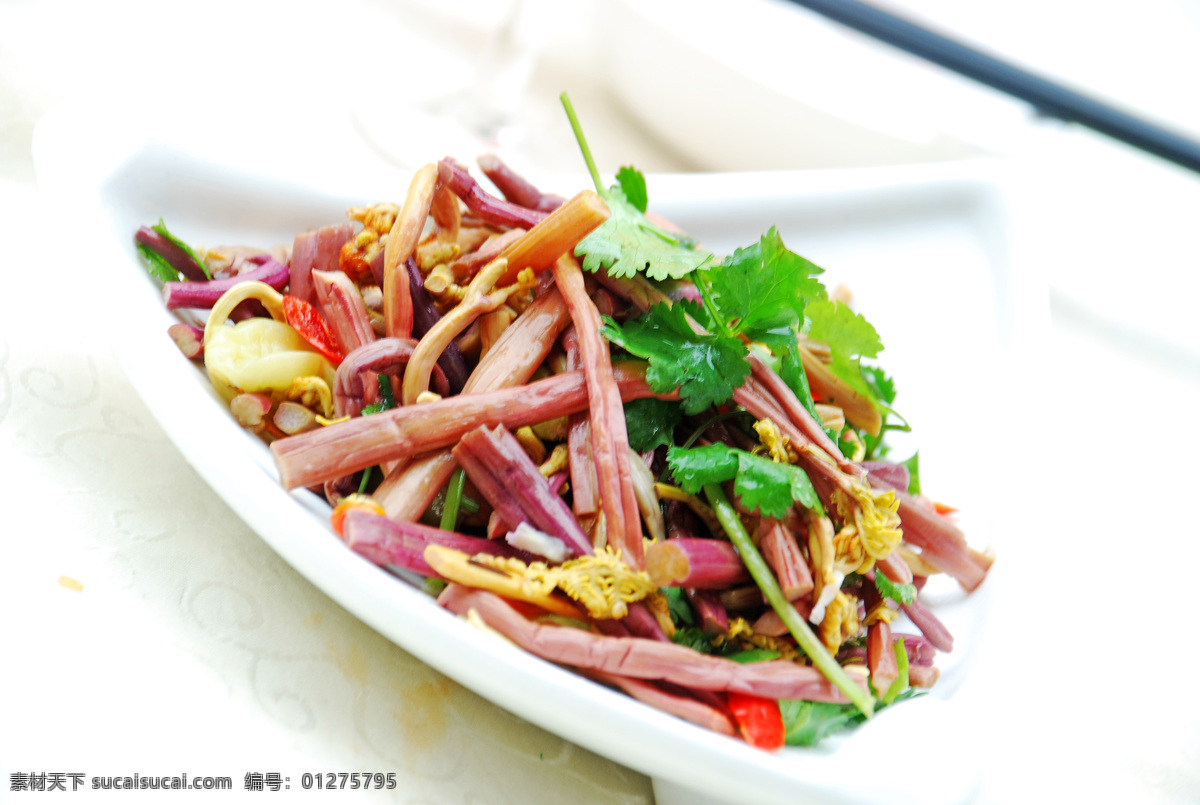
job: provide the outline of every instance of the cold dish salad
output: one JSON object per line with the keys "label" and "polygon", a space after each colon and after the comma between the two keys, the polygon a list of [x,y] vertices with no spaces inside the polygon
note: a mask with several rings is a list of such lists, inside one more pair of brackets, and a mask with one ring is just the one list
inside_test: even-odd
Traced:
{"label": "cold dish salad", "polygon": [[630,167],[604,187],[568,98],[562,98],[596,187],[567,199],[543,193],[493,156],[478,159],[497,196],[451,158],[417,170],[403,200],[347,210],[347,220],[298,234],[290,248],[191,248],[160,223],[137,231],[137,245],[181,320],[170,331],[185,354],[202,365],[235,419],[267,441],[284,487],[317,489],[332,505],[331,527],[352,551],[398,576],[420,576],[442,607],[532,652],[678,717],[768,750],[814,743],[936,683],[936,654],[952,650],[952,637],[919,594],[929,576],[945,573],[970,592],[984,581],[992,557],[969,546],[951,511],[920,494],[916,460],[890,460],[885,434],[908,427],[896,410],[893,381],[873,361],[884,347],[873,326],[821,282],[822,269],[787,248],[775,228],[730,255],[714,255],[648,209],[645,179]]}

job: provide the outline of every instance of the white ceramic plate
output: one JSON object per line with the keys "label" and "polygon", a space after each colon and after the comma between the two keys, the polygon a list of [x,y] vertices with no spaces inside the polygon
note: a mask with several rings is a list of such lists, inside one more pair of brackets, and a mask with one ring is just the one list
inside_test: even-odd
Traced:
{"label": "white ceramic plate", "polygon": [[[173,320],[134,253],[135,227],[162,218],[193,243],[287,243],[297,231],[340,219],[346,206],[401,197],[408,181],[378,163],[352,136],[336,129],[281,138],[273,127],[243,127],[235,133],[207,131],[176,115],[77,100],[59,107],[42,121],[35,135],[35,158],[43,190],[55,201],[69,200],[81,225],[78,234],[120,313],[107,335],[131,380],[168,435],[218,494],[298,572],[382,634],[486,698],[555,733],[654,777],[659,802],[698,802],[697,790],[717,801],[957,802],[975,788],[982,767],[962,729],[970,717],[969,668],[978,661],[996,578],[968,600],[951,588],[934,594],[939,612],[957,636],[956,650],[939,661],[943,677],[932,695],[886,711],[863,727],[817,748],[768,754],[669,717],[483,634],[436,607],[432,600],[346,550],[327,528],[328,507],[311,494],[283,492],[266,448],[236,425],[195,366],[181,357],[164,331]],[[1005,262],[1003,196],[983,165],[960,165],[929,170],[651,177],[651,203],[719,251],[750,243],[769,225],[778,225],[787,243],[853,284],[863,307],[884,335],[886,364],[900,380],[901,404],[921,433],[926,487],[968,509],[978,497],[979,474],[968,484],[952,469],[969,455],[955,434],[963,399],[985,407],[987,374],[973,368],[975,360],[1005,361],[1014,354],[1036,299]],[[920,757],[937,757],[936,770],[922,769]],[[336,148],[330,159],[313,159],[320,147]],[[977,531],[972,541],[988,545],[991,536]],[[954,386],[947,384],[947,367],[956,367]]]}

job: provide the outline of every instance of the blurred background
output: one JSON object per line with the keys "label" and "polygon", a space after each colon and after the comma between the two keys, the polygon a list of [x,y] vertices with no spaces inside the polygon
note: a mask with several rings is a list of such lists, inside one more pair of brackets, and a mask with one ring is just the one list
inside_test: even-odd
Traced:
{"label": "blurred background", "polygon": [[[388,742],[417,741],[411,719],[471,749],[482,764],[445,763],[432,773],[419,753],[394,762],[410,774],[411,801],[538,801],[574,789],[587,801],[650,802],[648,780],[509,716],[440,677],[371,632],[292,573],[220,503],[205,499],[166,523],[138,521],[147,496],[70,451],[67,435],[138,440],[155,474],[200,483],[161,435],[137,413],[139,403],[110,356],[71,325],[92,315],[85,303],[64,301],[55,322],[17,331],[38,270],[53,278],[52,235],[71,215],[40,207],[30,141],[40,116],[72,96],[131,98],[150,109],[163,97],[194,105],[197,127],[232,136],[243,126],[329,128],[395,168],[492,149],[532,176],[584,171],[557,95],[569,90],[602,171],[632,163],[645,172],[861,169],[985,158],[999,162],[1012,216],[1010,255],[1040,278],[1049,315],[1022,377],[996,380],[1023,389],[1015,418],[1030,434],[1013,466],[1044,483],[1016,483],[1008,519],[1023,537],[1009,555],[1042,568],[1021,619],[1000,631],[1023,661],[1045,669],[1022,682],[1040,703],[985,743],[996,754],[979,799],[988,802],[1040,801],[1037,790],[1107,802],[1200,802],[1200,711],[1186,683],[1199,652],[1186,639],[1190,570],[1200,559],[1200,526],[1185,511],[1198,483],[1196,414],[1200,409],[1200,260],[1196,246],[1200,175],[1081,128],[1038,117],[1029,107],[777,0],[295,0],[214,0],[201,4],[140,0],[1,0],[0,5],[0,224],[9,253],[4,271],[29,284],[0,297],[0,451],[17,459],[22,485],[8,485],[9,500],[28,494],[50,507],[68,501],[52,540],[6,545],[0,576],[5,632],[31,652],[0,669],[0,771],[53,766],[101,743],[109,721],[125,719],[145,734],[174,734],[174,715],[130,710],[136,687],[119,666],[101,662],[91,683],[77,682],[94,629],[111,629],[115,612],[130,617],[126,658],[203,690],[205,705],[175,703],[204,736],[238,724],[227,750],[205,756],[211,774],[261,756],[292,764],[345,765],[357,752],[388,759]],[[1182,133],[1200,139],[1200,0],[1148,0],[1135,4],[1074,0],[897,0],[881,6]],[[259,627],[256,608],[213,587],[196,590],[160,538],[195,546],[210,541],[244,555],[244,571],[307,618],[279,630],[265,651],[226,636]],[[116,586],[96,617],[82,612],[52,580],[73,562]],[[493,772],[539,779],[542,793],[475,789]],[[99,753],[112,772],[142,761],[116,746]],[[142,632],[173,635],[165,648],[138,644]],[[283,753],[253,755],[257,742],[285,745]],[[400,696],[408,715],[383,718]],[[338,725],[338,711],[354,711],[355,726]],[[208,740],[178,737],[190,749]]]}

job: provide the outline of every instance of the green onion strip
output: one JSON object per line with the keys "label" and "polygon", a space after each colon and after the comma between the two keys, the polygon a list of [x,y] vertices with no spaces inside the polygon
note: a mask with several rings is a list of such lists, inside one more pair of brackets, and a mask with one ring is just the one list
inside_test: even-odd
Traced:
{"label": "green onion strip", "polygon": [[785,596],[772,572],[743,525],[737,513],[719,484],[709,484],[704,487],[705,495],[746,567],[774,610],[783,621],[801,648],[823,674],[850,699],[867,718],[873,713],[874,701],[870,694],[855,683],[827,650]]}
{"label": "green onion strip", "polygon": [[442,515],[440,522],[441,530],[456,531],[458,516],[463,497],[463,492],[465,481],[465,474],[462,468],[457,468],[447,485]]}

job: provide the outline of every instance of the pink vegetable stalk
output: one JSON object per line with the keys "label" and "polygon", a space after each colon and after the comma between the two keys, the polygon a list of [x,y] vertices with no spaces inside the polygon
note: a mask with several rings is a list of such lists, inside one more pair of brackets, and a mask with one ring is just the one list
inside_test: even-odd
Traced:
{"label": "pink vegetable stalk", "polygon": [[348,355],[356,349],[376,340],[368,312],[360,291],[353,281],[342,271],[326,271],[314,270],[311,275],[319,308],[329,326],[335,342],[343,355]]}
{"label": "pink vegetable stalk", "polygon": [[904,465],[886,461],[863,461],[858,465],[866,470],[873,484],[883,485],[901,491],[907,491],[910,483],[910,474],[908,468]]}
{"label": "pink vegetable stalk", "polygon": [[[753,628],[756,633],[776,637],[781,637],[789,634],[789,629],[777,613],[772,609],[768,609],[753,623]],[[803,620],[808,621],[812,611],[813,603],[811,596],[792,602],[792,606]]]}
{"label": "pink vegetable stalk", "polygon": [[472,556],[479,554],[519,558],[527,562],[537,559],[526,552],[515,549],[501,541],[494,541],[460,534],[416,523],[402,523],[367,511],[350,510],[343,523],[343,538],[352,550],[378,565],[394,565],[427,577],[438,575],[422,556],[427,545],[434,544],[460,551]]}
{"label": "pink vegetable stalk", "polygon": [[[374,383],[378,373],[394,377],[401,377],[417,343],[411,339],[381,338],[365,345],[348,354],[339,365],[335,377],[333,392],[335,412],[338,417],[350,416],[359,417],[366,398],[366,388],[364,384],[364,374]],[[444,394],[449,390],[446,381],[438,369],[434,371],[434,386]]]}
{"label": "pink vegetable stalk", "polygon": [[486,154],[478,157],[477,162],[484,173],[500,191],[507,201],[525,208],[548,213],[556,209],[564,203],[564,198],[554,194],[544,194],[531,183],[516,173],[495,154]]}
{"label": "pink vegetable stalk", "polygon": [[[569,313],[560,293],[553,288],[538,296],[505,331],[473,371],[463,390],[464,395],[516,387],[526,383],[549,354],[560,333],[570,322]],[[441,450],[419,457],[403,471],[390,473],[373,495],[390,517],[402,520],[417,520],[428,508],[438,490],[444,487],[457,465],[449,450]]]}
{"label": "pink vegetable stalk", "polygon": [[[968,547],[964,534],[951,521],[903,491],[896,489],[895,493],[899,503],[899,520],[906,541],[922,549],[922,556],[932,565],[956,578],[965,589],[972,592],[983,581],[990,566],[990,558]],[[848,476],[862,482],[867,482],[867,470],[846,460],[834,446],[832,453],[824,444],[829,438],[815,438],[809,431],[815,426],[802,408],[781,403],[776,393],[790,392],[774,372],[763,364],[754,364],[754,375],[733,395],[736,401],[757,417],[772,419],[797,448],[808,443],[820,448],[837,462],[838,468]],[[845,480],[823,462],[814,459],[801,452],[802,461],[819,489],[824,485],[844,486]],[[884,483],[876,482],[878,488],[889,488]]]}
{"label": "pink vegetable stalk", "polygon": [[481,426],[465,434],[451,452],[479,492],[505,522],[516,525],[526,521],[540,531],[563,541],[570,555],[592,554],[592,545],[563,500],[550,489],[547,481],[513,435],[501,426],[491,430]]}
{"label": "pink vegetable stalk", "polygon": [[170,240],[150,227],[140,226],[135,235],[135,241],[149,248],[164,258],[177,271],[182,274],[190,281],[206,281],[208,277],[203,269],[192,257]]}
{"label": "pink vegetable stalk", "polygon": [[266,255],[246,260],[255,263],[257,267],[233,276],[220,279],[180,282],[167,282],[163,284],[162,291],[166,309],[171,310],[183,308],[211,309],[227,290],[237,284],[248,281],[261,281],[281,291],[289,281],[289,269]]}
{"label": "pink vegetable stalk", "polygon": [[780,521],[765,517],[759,524],[760,549],[768,565],[774,572],[786,599],[793,602],[810,593],[814,586],[810,570],[796,540]]}
{"label": "pink vegetable stalk", "polygon": [[457,195],[473,213],[486,222],[500,226],[530,229],[546,217],[547,213],[525,208],[498,198],[484,191],[467,170],[452,159],[448,157],[438,163],[438,180]]}
{"label": "pink vegetable stalk", "polygon": [[902,610],[936,649],[949,653],[953,648],[953,636],[932,611],[927,608],[918,600],[914,599],[911,603],[901,605]]}
{"label": "pink vegetable stalk", "polygon": [[[592,517],[600,510],[600,495],[591,445],[590,421],[587,414],[578,413],[570,415],[568,434],[569,465],[571,474],[572,506],[577,517]],[[582,370],[583,362],[580,352],[577,331],[572,327],[563,334],[562,342],[566,356],[567,370]]]}
{"label": "pink vegetable stalk", "polygon": [[718,708],[703,702],[683,691],[676,692],[668,690],[660,683],[650,682],[593,670],[584,673],[597,681],[617,687],[633,698],[657,709],[709,730],[733,737],[737,735],[736,730],[729,715]]}
{"label": "pink vegetable stalk", "polygon": [[315,270],[331,272],[339,269],[339,256],[341,248],[353,235],[353,224],[347,222],[328,226],[298,234],[294,240],[291,257],[289,279],[289,294],[312,304],[317,304],[311,273]]}
{"label": "pink vegetable stalk", "polygon": [[183,354],[188,358],[194,360],[203,360],[203,329],[195,326],[183,323],[177,323],[168,326],[168,333]]}
{"label": "pink vegetable stalk", "polygon": [[[534,424],[583,410],[587,402],[586,383],[582,372],[562,374],[514,388],[485,393],[467,394],[414,406],[405,406],[366,417],[359,417],[272,443],[271,450],[282,485],[287,489],[310,486],[384,462],[408,457],[455,444],[463,434],[481,425],[500,424],[512,429]],[[648,397],[671,398],[652,391],[644,377],[645,365],[615,366],[623,401]]]}
{"label": "pink vegetable stalk", "polygon": [[[500,539],[518,527],[520,522],[508,522],[499,510],[493,510],[489,518],[486,530],[487,539]],[[563,487],[566,483],[569,476],[564,472],[559,472],[546,478],[547,487],[551,494],[561,497]]]}
{"label": "pink vegetable stalk", "polygon": [[936,512],[933,507],[902,491],[895,491],[899,504],[899,514],[906,541],[922,549],[921,557],[931,565],[953,576],[968,592],[976,589],[986,576],[992,559],[970,548],[962,531],[948,518]]}
{"label": "pink vegetable stalk", "polygon": [[408,189],[405,200],[389,231],[384,249],[383,300],[385,332],[389,337],[412,337],[413,315],[408,273],[405,265],[417,248],[431,210],[437,184],[437,166],[429,163],[416,171]]}
{"label": "pink vegetable stalk", "polygon": [[[698,653],[687,647],[668,642],[598,635],[578,629],[528,621],[498,595],[450,583],[438,599],[442,606],[461,616],[473,608],[485,623],[527,651],[552,662],[644,680],[659,679],[689,688],[714,691],[733,691],[775,699],[802,699],[814,701],[845,703],[849,699],[816,669],[784,660],[740,664],[731,660]],[[865,677],[855,680],[866,690]]]}
{"label": "pink vegetable stalk", "polygon": [[690,538],[677,538],[652,545],[646,552],[646,569],[654,583],[660,587],[681,587],[714,590],[722,590],[734,585],[749,583],[752,579],[735,548],[728,542],[716,539]]}
{"label": "pink vegetable stalk", "polygon": [[553,270],[556,283],[567,303],[576,332],[588,390],[591,449],[605,522],[605,533],[608,542],[631,568],[641,569],[644,565],[641,519],[631,473],[628,441],[623,404],[613,374],[607,343],[599,334],[600,322],[599,314],[587,293],[579,264],[570,255],[564,255],[554,262]]}
{"label": "pink vegetable stalk", "polygon": [[900,675],[896,659],[890,627],[886,621],[879,621],[868,627],[867,658],[871,680],[877,692],[881,695],[887,692]]}
{"label": "pink vegetable stalk", "polygon": [[621,620],[632,637],[663,642],[671,642],[654,615],[644,601],[637,601],[629,604],[627,615]]}
{"label": "pink vegetable stalk", "polygon": [[721,599],[719,592],[712,590],[702,590],[694,588],[684,588],[684,592],[700,621],[700,626],[705,633],[711,635],[728,633],[729,628],[728,616]]}

